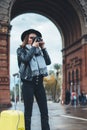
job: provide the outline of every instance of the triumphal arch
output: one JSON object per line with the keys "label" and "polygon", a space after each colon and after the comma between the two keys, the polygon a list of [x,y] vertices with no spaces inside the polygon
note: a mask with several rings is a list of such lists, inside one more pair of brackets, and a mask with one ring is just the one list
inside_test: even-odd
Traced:
{"label": "triumphal arch", "polygon": [[12,19],[21,14],[31,12],[41,14],[45,16],[51,20],[58,28],[60,31],[62,38],[62,54],[63,72],[63,76],[62,95],[62,99],[64,102],[65,96],[65,92],[67,88],[71,91],[74,89],[79,95],[81,91],[83,91],[87,94],[87,0],[0,0],[0,106],[9,106],[10,104],[10,68],[10,57],[10,35],[11,27],[10,23]]}

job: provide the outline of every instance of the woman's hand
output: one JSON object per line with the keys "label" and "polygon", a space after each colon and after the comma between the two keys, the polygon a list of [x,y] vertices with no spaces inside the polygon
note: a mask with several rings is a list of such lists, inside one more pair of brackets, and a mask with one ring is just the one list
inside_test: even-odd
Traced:
{"label": "woman's hand", "polygon": [[37,47],[39,47],[39,42],[34,41],[32,45],[32,46]]}
{"label": "woman's hand", "polygon": [[40,41],[39,43],[39,47],[40,45],[41,49],[44,48],[46,47],[44,47],[45,43],[44,41]]}

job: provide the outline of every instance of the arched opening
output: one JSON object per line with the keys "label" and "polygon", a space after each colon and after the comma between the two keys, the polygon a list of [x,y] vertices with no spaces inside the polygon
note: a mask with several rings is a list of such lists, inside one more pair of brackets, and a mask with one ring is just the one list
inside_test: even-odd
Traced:
{"label": "arched opening", "polygon": [[[59,33],[58,29],[54,23],[44,16],[40,14],[34,13],[26,13],[21,15],[20,15],[14,18],[11,22],[12,28],[11,33],[10,50],[10,76],[11,74],[10,86],[11,90],[13,90],[14,84],[13,79],[14,81],[14,76],[13,76],[14,74],[19,72],[19,70],[17,60],[17,56],[16,51],[18,47],[22,44],[21,37],[22,32],[29,29],[33,28],[41,32],[42,34],[43,39],[45,42],[45,47],[46,47],[51,58],[51,64],[52,65],[48,66],[48,72],[52,70],[55,72],[54,68],[54,64],[60,64],[62,68],[62,51],[61,53],[62,47],[62,40],[60,32]],[[58,77],[55,77],[55,81],[56,79]],[[60,88],[62,86],[61,84]],[[14,70],[13,68],[14,65]],[[18,78],[17,81],[18,83]],[[52,97],[51,95],[50,97]],[[16,81],[15,82],[16,84]]]}
{"label": "arched opening", "polygon": [[76,79],[78,85],[79,77],[79,71],[80,70],[76,69]]}
{"label": "arched opening", "polygon": [[73,85],[75,81],[74,76],[74,69],[72,72],[72,79]]}
{"label": "arched opening", "polygon": [[71,80],[71,74],[72,73],[68,72],[68,82],[70,86]]}
{"label": "arched opening", "polygon": [[78,48],[80,44],[79,44],[81,40],[81,25],[79,17],[75,9],[72,5],[68,0],[66,0],[66,2],[63,0],[61,2],[61,0],[54,2],[52,0],[50,1],[34,1],[36,0],[30,1],[24,1],[22,0],[21,2],[16,0],[13,5],[12,7],[11,14],[11,19],[12,19],[21,14],[25,13],[29,12],[28,13],[32,12],[41,14],[41,15],[45,16],[51,20],[59,29],[62,37],[62,45],[63,67],[63,85],[63,98],[64,100],[65,90],[65,86],[67,86],[67,77],[66,75],[67,71],[66,66],[65,68],[67,61],[68,63],[67,58],[69,58],[69,56],[73,54],[75,48]]}

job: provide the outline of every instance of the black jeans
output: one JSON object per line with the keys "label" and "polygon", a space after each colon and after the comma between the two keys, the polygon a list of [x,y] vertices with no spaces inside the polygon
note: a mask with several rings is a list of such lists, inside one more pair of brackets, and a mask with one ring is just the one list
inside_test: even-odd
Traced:
{"label": "black jeans", "polygon": [[43,84],[43,77],[41,76],[38,77],[37,75],[36,77],[34,77],[32,81],[24,81],[23,83],[22,90],[24,102],[25,114],[25,130],[31,130],[31,123],[32,109],[33,105],[34,97],[35,96],[37,103],[38,104],[41,116],[41,124],[42,130],[50,130],[49,123],[48,113],[47,102],[45,91]]}

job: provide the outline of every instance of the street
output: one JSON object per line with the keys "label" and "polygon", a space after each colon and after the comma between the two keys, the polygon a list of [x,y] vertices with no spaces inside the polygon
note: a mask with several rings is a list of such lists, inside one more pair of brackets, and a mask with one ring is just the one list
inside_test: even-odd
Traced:
{"label": "street", "polygon": [[[85,106],[76,106],[76,107],[68,105],[62,105],[59,103],[54,103],[50,101],[48,101],[49,118],[50,128],[52,130],[87,130],[87,107]],[[38,107],[36,102],[34,102],[33,106],[32,121],[31,130],[41,130],[40,121],[40,115]],[[23,111],[24,111],[23,103],[17,103],[16,109]],[[11,109],[14,109],[15,108],[14,103],[13,106]]]}

